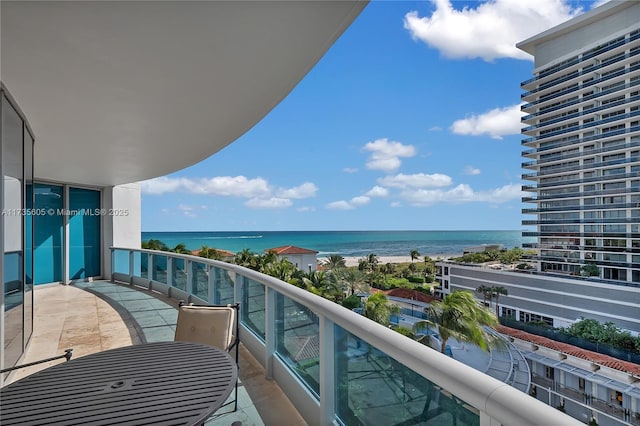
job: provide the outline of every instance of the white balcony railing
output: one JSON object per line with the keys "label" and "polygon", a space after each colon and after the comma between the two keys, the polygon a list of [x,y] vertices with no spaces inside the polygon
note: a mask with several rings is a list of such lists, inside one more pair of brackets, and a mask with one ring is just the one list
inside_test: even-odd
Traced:
{"label": "white balcony railing", "polygon": [[582,423],[512,387],[401,335],[339,305],[277,279],[237,265],[186,255],[156,251],[112,248],[112,280],[156,290],[175,298],[194,302],[220,304],[236,302],[241,304],[241,342],[262,363],[267,375],[276,381],[309,424],[383,425],[418,424],[432,425],[451,424],[478,425],[570,425]]}

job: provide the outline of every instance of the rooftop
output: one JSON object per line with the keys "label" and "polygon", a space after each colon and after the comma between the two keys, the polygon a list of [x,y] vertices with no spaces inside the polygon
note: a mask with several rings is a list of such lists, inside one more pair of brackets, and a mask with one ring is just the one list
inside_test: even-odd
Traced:
{"label": "rooftop", "polygon": [[315,254],[319,253],[318,251],[302,248],[291,245],[277,247],[275,248],[265,249],[265,252],[274,252],[279,255],[292,254]]}

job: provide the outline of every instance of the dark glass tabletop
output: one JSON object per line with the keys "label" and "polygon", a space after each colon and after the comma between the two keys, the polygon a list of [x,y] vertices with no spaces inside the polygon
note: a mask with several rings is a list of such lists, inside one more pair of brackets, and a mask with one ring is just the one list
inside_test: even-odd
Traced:
{"label": "dark glass tabletop", "polygon": [[186,425],[201,424],[222,405],[234,389],[237,378],[237,366],[228,353],[214,347],[191,343],[174,341],[143,344],[114,349],[78,358],[43,370],[0,389],[0,422],[3,426],[16,424],[95,425],[140,425],[149,424]]}

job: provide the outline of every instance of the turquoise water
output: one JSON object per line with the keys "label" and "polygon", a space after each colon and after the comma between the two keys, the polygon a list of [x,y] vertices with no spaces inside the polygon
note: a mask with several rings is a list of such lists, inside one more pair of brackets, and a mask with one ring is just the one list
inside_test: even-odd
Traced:
{"label": "turquoise water", "polygon": [[466,247],[484,244],[503,244],[505,248],[521,247],[524,242],[535,242],[533,238],[523,238],[520,231],[266,231],[264,232],[142,232],[142,240],[157,239],[162,241],[170,247],[183,243],[191,250],[199,248],[203,245],[235,252],[248,249],[255,253],[260,253],[267,249],[287,245],[292,245],[318,251],[320,257],[330,254],[338,254],[346,257],[367,255],[373,253],[379,256],[408,256],[412,250],[416,250],[422,255],[432,256],[458,254]]}

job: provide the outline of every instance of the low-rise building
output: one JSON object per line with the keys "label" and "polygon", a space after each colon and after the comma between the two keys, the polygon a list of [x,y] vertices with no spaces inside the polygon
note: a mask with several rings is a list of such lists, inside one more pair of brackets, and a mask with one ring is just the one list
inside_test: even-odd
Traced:
{"label": "low-rise building", "polygon": [[318,266],[317,257],[318,251],[297,247],[292,245],[288,245],[274,248],[265,249],[265,252],[274,252],[279,260],[286,259],[295,265],[298,269],[307,271],[316,271]]}

